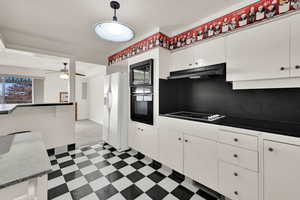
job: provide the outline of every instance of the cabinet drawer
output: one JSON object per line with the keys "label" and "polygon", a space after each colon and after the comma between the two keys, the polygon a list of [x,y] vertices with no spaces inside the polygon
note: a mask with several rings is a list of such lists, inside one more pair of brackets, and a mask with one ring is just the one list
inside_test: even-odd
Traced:
{"label": "cabinet drawer", "polygon": [[257,173],[244,169],[223,162],[219,162],[219,188],[221,193],[226,196],[233,200],[257,200],[258,198],[258,173]]}
{"label": "cabinet drawer", "polygon": [[219,130],[219,141],[223,143],[228,144],[235,146],[252,150],[257,151],[258,147],[258,138],[255,136],[247,135],[236,132],[234,132],[227,130]]}
{"label": "cabinet drawer", "polygon": [[258,152],[256,152],[239,148],[224,144],[219,144],[218,152],[219,158],[220,159],[227,162],[237,165],[241,167],[256,171],[258,171]]}

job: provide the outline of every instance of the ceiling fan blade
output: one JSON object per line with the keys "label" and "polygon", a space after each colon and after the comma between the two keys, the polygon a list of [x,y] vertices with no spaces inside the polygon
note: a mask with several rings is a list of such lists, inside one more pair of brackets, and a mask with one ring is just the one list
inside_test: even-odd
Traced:
{"label": "ceiling fan blade", "polygon": [[61,73],[60,71],[48,70],[47,69],[48,73],[47,71],[46,74],[50,74]]}
{"label": "ceiling fan blade", "polygon": [[85,75],[80,73],[76,73],[76,75],[81,76],[87,76]]}

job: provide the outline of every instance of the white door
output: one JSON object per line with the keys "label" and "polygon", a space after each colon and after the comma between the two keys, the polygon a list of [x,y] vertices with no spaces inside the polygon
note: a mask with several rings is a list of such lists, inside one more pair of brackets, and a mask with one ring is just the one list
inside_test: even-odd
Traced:
{"label": "white door", "polygon": [[299,185],[300,173],[300,147],[298,146],[291,145],[275,142],[264,140],[264,154],[263,165],[264,185],[264,200],[282,200],[297,199],[300,195]]}
{"label": "white door", "polygon": [[210,188],[216,190],[218,182],[217,183],[218,171],[218,147],[217,142],[210,140],[204,139],[197,137],[185,135],[184,138],[184,174],[189,177]]}
{"label": "white door", "polygon": [[298,14],[291,17],[291,76],[294,77],[299,77],[300,75],[300,36],[299,38],[300,32],[300,25],[299,27],[300,21],[300,14]]}
{"label": "white door", "polygon": [[227,81],[252,80],[282,78],[289,77],[290,73],[290,47],[289,43],[290,37],[289,22],[286,18],[281,20],[272,22],[265,24],[229,35],[226,37]]}
{"label": "white door", "polygon": [[109,98],[110,86],[110,76],[105,76],[104,79],[104,102],[103,119],[103,134],[102,132],[103,141],[109,143],[109,132],[110,114],[110,102]]}
{"label": "white door", "polygon": [[225,41],[223,37],[222,38],[218,38],[213,40],[210,40],[206,42],[204,41],[197,45],[193,47],[192,48],[194,59],[195,68],[196,67],[206,66],[215,64],[224,63],[226,62],[225,55]]}
{"label": "white door", "polygon": [[120,81],[120,73],[113,73],[115,74],[111,74],[111,93],[110,98],[109,96],[111,106],[110,111],[110,121],[109,126],[110,130],[109,141],[111,145],[118,149],[120,146],[121,139],[119,131],[119,119],[120,115],[119,110],[119,101],[120,101],[119,97]]}
{"label": "white door", "polygon": [[169,130],[166,128],[159,128],[159,161],[166,165],[167,166],[179,172],[183,173],[183,134],[180,132]]}
{"label": "white door", "polygon": [[193,56],[191,47],[186,49],[180,50],[175,52],[171,54],[171,64],[170,71],[176,71],[183,70],[187,69],[192,68],[193,64]]}

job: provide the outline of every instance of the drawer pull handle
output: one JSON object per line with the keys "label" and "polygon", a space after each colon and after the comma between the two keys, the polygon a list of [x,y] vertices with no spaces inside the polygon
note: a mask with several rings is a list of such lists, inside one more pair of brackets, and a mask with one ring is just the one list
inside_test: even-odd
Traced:
{"label": "drawer pull handle", "polygon": [[237,142],[238,142],[238,138],[234,138],[234,141]]}
{"label": "drawer pull handle", "polygon": [[239,174],[235,172],[234,175],[235,176],[237,177],[238,175]]}
{"label": "drawer pull handle", "polygon": [[236,154],[233,155],[234,158],[238,158],[238,155]]}
{"label": "drawer pull handle", "polygon": [[274,150],[274,149],[270,147],[270,148],[267,149],[271,152],[275,151]]}
{"label": "drawer pull handle", "polygon": [[234,194],[237,195],[238,195],[238,191],[234,191]]}

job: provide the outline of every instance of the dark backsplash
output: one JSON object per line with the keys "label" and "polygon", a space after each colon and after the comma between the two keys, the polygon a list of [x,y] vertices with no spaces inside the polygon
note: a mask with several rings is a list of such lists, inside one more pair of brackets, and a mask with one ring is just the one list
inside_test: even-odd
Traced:
{"label": "dark backsplash", "polygon": [[189,111],[213,113],[222,114],[234,117],[276,121],[289,122],[295,122],[300,123],[300,89],[268,89],[246,90],[232,90],[232,86],[231,83],[225,81],[225,77],[217,77],[209,79],[196,79],[166,80],[160,79],[160,105],[159,112],[162,114],[184,110]]}

